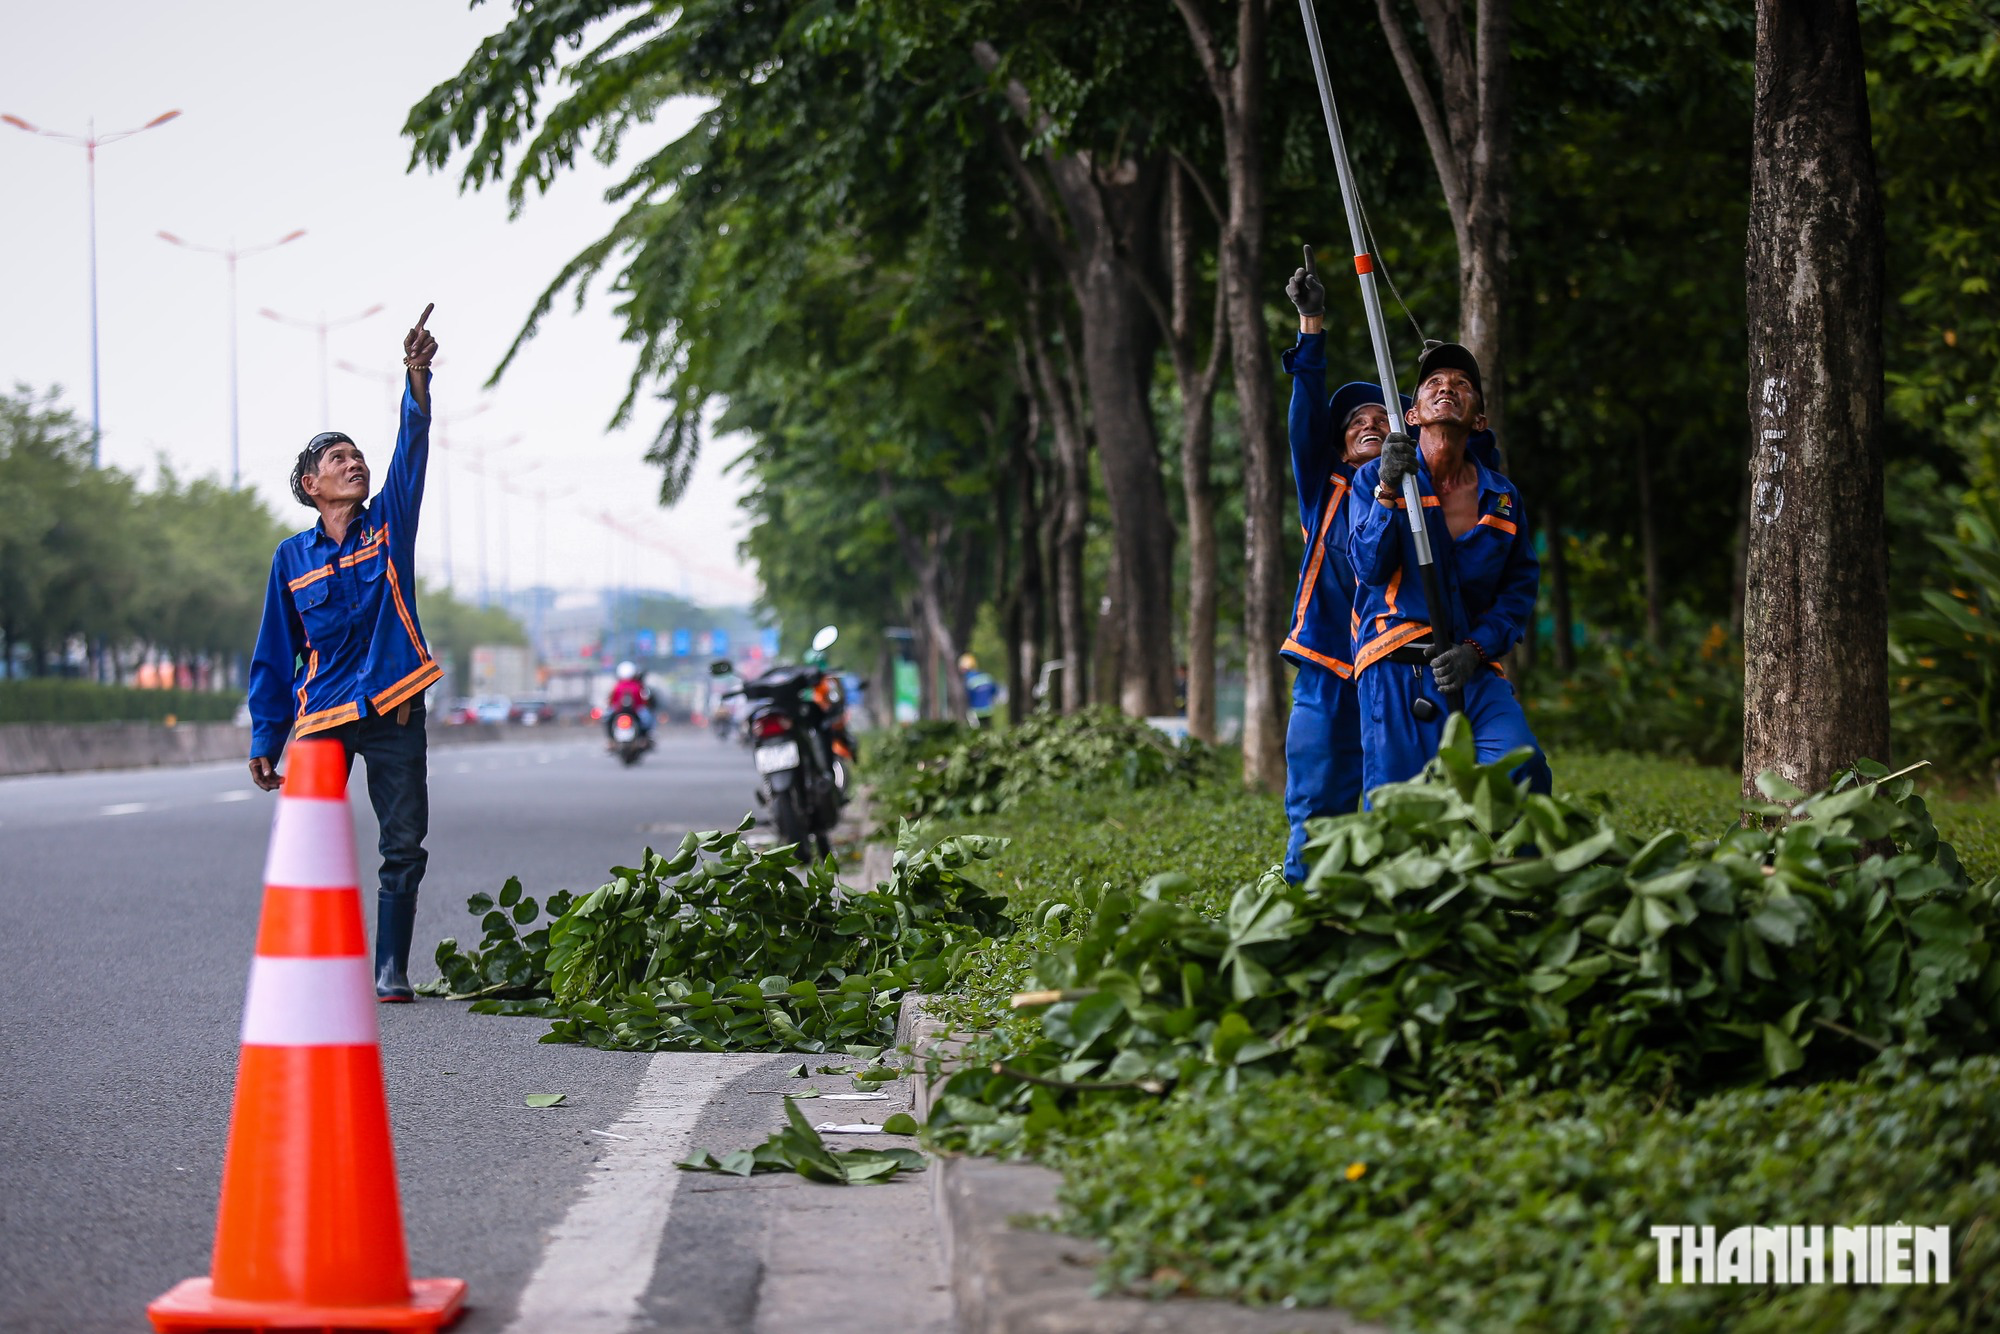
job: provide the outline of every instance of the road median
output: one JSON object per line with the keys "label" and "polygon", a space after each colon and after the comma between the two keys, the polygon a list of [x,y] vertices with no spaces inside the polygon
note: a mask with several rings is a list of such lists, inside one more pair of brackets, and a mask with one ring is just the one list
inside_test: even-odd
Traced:
{"label": "road median", "polygon": [[[137,768],[172,767],[242,759],[248,755],[250,728],[230,723],[183,723],[171,726],[159,723],[109,722],[101,723],[0,723],[0,777]],[[491,723],[430,727],[429,742],[432,747],[488,743],[546,735]]]}

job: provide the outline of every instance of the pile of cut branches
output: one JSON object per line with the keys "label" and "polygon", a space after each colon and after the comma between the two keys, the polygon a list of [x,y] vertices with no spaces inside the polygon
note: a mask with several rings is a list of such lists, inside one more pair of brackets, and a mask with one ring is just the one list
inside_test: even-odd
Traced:
{"label": "pile of cut branches", "polygon": [[545,1041],[642,1050],[822,1050],[856,1044],[880,1045],[893,1037],[896,1007],[906,991],[944,988],[970,950],[1007,928],[1001,902],[964,873],[1003,847],[1002,841],[964,834],[923,848],[907,826],[901,830],[889,880],[864,893],[839,886],[830,860],[800,871],[795,848],[759,849],[744,840],[739,830],[690,833],[671,857],[647,849],[637,867],[612,867],[610,882],[580,898],[560,892],[549,899],[550,924],[521,934],[537,917],[537,904],[511,879],[496,903],[483,893],[467,901],[486,933],[478,948],[463,951],[452,938],[440,942],[436,958],[442,977],[430,993],[474,1000],[475,1012],[543,1016],[554,1021]]}

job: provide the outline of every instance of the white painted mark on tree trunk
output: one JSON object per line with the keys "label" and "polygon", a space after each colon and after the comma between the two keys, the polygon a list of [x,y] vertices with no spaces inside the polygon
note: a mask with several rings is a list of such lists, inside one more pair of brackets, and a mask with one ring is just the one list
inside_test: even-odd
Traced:
{"label": "white painted mark on tree trunk", "polygon": [[1789,434],[1783,425],[1789,404],[1788,388],[1783,377],[1765,377],[1761,387],[1761,416],[1767,424],[1760,432],[1763,445],[1761,466],[1756,469],[1758,476],[1753,491],[1753,514],[1760,523],[1769,525],[1777,522],[1784,508],[1784,473],[1788,454],[1779,443]]}

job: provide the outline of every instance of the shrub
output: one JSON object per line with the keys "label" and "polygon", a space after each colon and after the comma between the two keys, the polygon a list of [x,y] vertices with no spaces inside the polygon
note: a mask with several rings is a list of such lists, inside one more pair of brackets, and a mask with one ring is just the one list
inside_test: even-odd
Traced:
{"label": "shrub", "polygon": [[1699,763],[1740,767],[1742,760],[1743,663],[1741,645],[1730,639],[1719,625],[1701,625],[1677,609],[1672,632],[1662,646],[1602,639],[1579,650],[1577,669],[1567,678],[1554,677],[1552,669],[1542,667],[1524,680],[1526,707],[1539,740],[1548,748],[1589,751],[1611,749],[1687,758]]}
{"label": "shrub", "polygon": [[1932,536],[1945,560],[1946,588],[1924,590],[1920,606],[1895,616],[1891,621],[1890,668],[1895,706],[1892,715],[1899,750],[1933,756],[1947,771],[1992,781],[2000,770],[2000,625],[2000,513],[1992,500],[1976,496],[1961,513],[1955,537]]}
{"label": "shrub", "polygon": [[100,685],[92,682],[55,678],[0,680],[0,723],[160,722],[170,715],[184,722],[232,720],[244,697],[239,691],[156,690]]}
{"label": "shrub", "polygon": [[1046,1084],[1158,1089],[1260,1078],[1290,1065],[1321,1073],[1359,1103],[1453,1087],[1640,1085],[1664,1095],[1784,1079],[1848,1077],[1871,1062],[1890,1065],[1994,1049],[2000,974],[1990,937],[2000,925],[1991,884],[1971,887],[1907,777],[1874,783],[1854,774],[1810,799],[1766,776],[1768,828],[1736,828],[1701,844],[1671,829],[1640,837],[1578,803],[1524,793],[1507,777],[1519,754],[1478,766],[1466,724],[1454,718],[1437,759],[1419,781],[1377,789],[1371,810],[1314,824],[1316,865],[1302,888],[1271,872],[1238,890],[1219,918],[1178,903],[1181,876],[1158,874],[1135,896],[1120,887],[1077,909],[1094,913],[1078,935],[1036,960],[1033,981],[1046,991],[1039,1030],[1006,1057],[1009,1071],[967,1070],[945,1087],[931,1125],[993,1147],[1047,1113]]}
{"label": "shrub", "polygon": [[878,785],[874,798],[884,811],[909,818],[937,815],[975,815],[1007,810],[1028,793],[1051,789],[1086,789],[1109,786],[1129,790],[1190,782],[1213,769],[1213,752],[1197,741],[1176,742],[1144,722],[1104,710],[1092,710],[1068,716],[1040,712],[1016,727],[967,733],[955,746]]}

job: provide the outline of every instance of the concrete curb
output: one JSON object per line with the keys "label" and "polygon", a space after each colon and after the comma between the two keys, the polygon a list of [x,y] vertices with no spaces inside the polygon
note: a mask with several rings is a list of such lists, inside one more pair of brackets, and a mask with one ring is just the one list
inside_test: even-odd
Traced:
{"label": "concrete curb", "polygon": [[[159,723],[0,724],[0,776],[96,771],[132,768],[172,767],[248,759],[250,728],[224,722],[179,724],[171,728]],[[428,727],[428,745],[434,748],[570,734],[581,729],[533,729],[486,723]]]}
{"label": "concrete curb", "polygon": [[[1180,1298],[1158,1301],[1126,1296],[1097,1297],[1092,1292],[1103,1249],[1094,1241],[1021,1225],[1020,1220],[1057,1217],[1060,1173],[1038,1164],[963,1157],[934,1158],[930,1172],[933,1201],[960,1334],[1385,1334],[1383,1327],[1355,1320],[1337,1311],[1248,1307],[1214,1299]],[[905,996],[898,1017],[897,1044],[909,1046],[918,1063],[911,1075],[914,1114],[921,1124],[929,1115],[932,1091],[920,1068],[927,1056],[938,1055],[948,1067],[966,1040],[928,1013],[922,996]]]}

